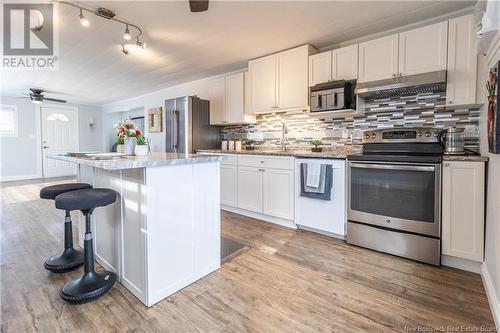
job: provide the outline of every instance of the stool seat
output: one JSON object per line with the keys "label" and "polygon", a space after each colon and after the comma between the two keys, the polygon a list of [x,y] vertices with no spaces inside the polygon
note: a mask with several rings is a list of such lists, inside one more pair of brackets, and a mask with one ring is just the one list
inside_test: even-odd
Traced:
{"label": "stool seat", "polygon": [[92,186],[88,184],[84,183],[69,183],[65,184],[61,184],[50,186],[43,188],[40,192],[40,198],[45,199],[55,199],[58,195],[71,191],[83,189],[88,189],[92,188]]}
{"label": "stool seat", "polygon": [[102,188],[92,188],[90,189],[83,189],[62,193],[55,198],[55,205],[57,209],[74,210],[91,210],[97,207],[103,207],[113,203],[116,201],[116,193],[114,190]]}

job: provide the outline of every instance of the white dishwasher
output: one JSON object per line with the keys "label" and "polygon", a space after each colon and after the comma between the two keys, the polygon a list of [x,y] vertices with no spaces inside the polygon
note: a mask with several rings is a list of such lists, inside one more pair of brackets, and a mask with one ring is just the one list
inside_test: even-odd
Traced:
{"label": "white dishwasher", "polygon": [[[295,224],[300,228],[321,233],[341,239],[345,239],[346,219],[346,161],[339,159],[296,158],[295,163]],[[301,163],[312,164],[332,165],[332,187],[330,200],[325,200],[309,198],[301,196]]]}

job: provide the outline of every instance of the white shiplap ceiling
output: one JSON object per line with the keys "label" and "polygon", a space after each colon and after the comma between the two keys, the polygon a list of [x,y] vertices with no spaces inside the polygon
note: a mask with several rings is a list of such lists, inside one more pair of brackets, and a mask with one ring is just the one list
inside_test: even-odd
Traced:
{"label": "white shiplap ceiling", "polygon": [[37,87],[60,92],[66,95],[47,94],[47,97],[62,97],[71,102],[100,105],[150,92],[184,82],[244,67],[247,60],[302,44],[309,43],[318,48],[324,47],[442,15],[471,6],[475,1],[295,1],[211,1],[209,11],[202,13],[190,13],[188,5],[187,1],[133,2],[78,2],[84,6],[94,8],[102,6],[111,9],[119,16],[141,26],[145,31],[143,40],[149,45],[145,51],[122,55],[120,45],[124,26],[89,14],[90,27],[85,28],[79,25],[77,8],[60,5],[59,15],[60,29],[59,33],[60,63],[58,71],[2,71],[2,95],[19,95],[30,87]]}

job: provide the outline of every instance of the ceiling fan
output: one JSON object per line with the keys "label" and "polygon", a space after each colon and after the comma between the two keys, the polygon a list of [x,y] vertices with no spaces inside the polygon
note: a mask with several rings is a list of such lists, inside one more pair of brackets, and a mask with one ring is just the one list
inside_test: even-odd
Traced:
{"label": "ceiling fan", "polygon": [[25,93],[26,96],[20,98],[30,98],[31,101],[36,104],[40,104],[44,101],[47,101],[61,103],[66,103],[66,100],[45,97],[43,93],[49,91],[46,91],[42,89],[34,88],[33,88],[28,89],[32,92],[28,93]]}
{"label": "ceiling fan", "polygon": [[200,12],[207,11],[209,7],[209,0],[189,0],[189,3],[191,12]]}

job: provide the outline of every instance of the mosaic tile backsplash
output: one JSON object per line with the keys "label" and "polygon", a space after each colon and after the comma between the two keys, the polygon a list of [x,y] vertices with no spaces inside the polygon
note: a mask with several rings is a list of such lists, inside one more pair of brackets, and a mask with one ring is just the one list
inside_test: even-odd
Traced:
{"label": "mosaic tile backsplash", "polygon": [[282,123],[286,123],[286,134],[287,146],[293,149],[311,148],[307,141],[314,139],[321,139],[325,144],[326,148],[347,145],[360,144],[363,131],[367,129],[401,127],[434,127],[445,128],[451,126],[467,128],[466,135],[466,147],[478,151],[479,141],[479,109],[458,108],[454,110],[445,109],[446,97],[445,92],[438,93],[396,97],[380,99],[368,99],[364,101],[364,114],[348,118],[334,119],[323,119],[311,116],[306,112],[286,112],[257,115],[257,123],[249,125],[227,126],[222,129],[222,138],[229,140],[255,140],[257,148],[268,149],[279,148],[282,134]]}

